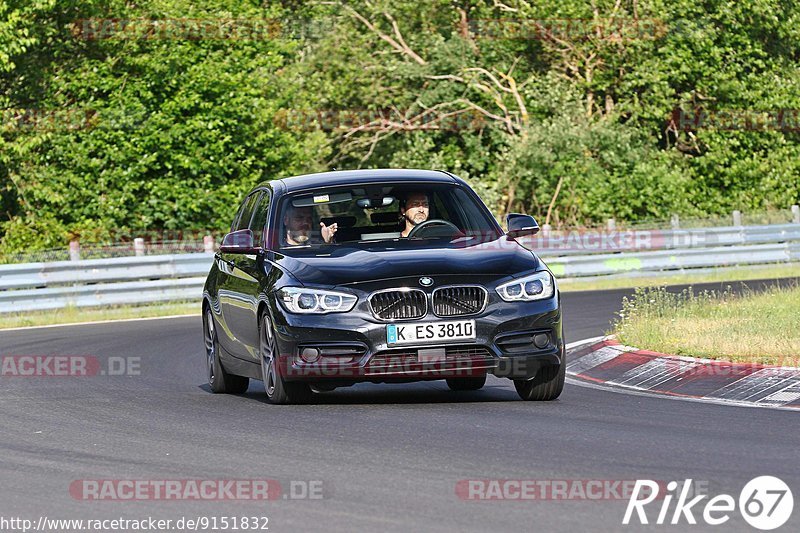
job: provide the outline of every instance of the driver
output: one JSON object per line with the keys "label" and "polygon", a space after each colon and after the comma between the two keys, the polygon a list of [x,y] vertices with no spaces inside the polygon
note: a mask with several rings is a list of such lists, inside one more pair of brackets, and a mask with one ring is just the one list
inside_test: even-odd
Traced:
{"label": "driver", "polygon": [[[313,223],[313,212],[311,207],[296,207],[289,205],[284,216],[284,224],[286,228],[286,243],[289,245],[300,245],[309,244],[311,227]],[[338,224],[332,223],[329,227],[320,221],[321,233],[324,242],[329,243],[333,241],[334,236],[338,229]]]}
{"label": "driver", "polygon": [[408,237],[409,232],[417,225],[427,220],[430,212],[430,204],[428,195],[423,192],[416,191],[408,193],[401,202],[400,209],[401,219],[404,223],[404,228],[401,233],[401,237]]}

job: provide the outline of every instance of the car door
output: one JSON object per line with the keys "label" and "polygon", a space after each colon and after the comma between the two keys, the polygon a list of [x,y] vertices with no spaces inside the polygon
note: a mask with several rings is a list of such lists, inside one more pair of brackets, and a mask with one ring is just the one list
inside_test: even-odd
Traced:
{"label": "car door", "polygon": [[[220,341],[225,349],[232,355],[249,361],[258,360],[256,351],[258,346],[257,319],[259,276],[256,266],[258,262],[258,254],[228,253],[219,253],[219,269],[224,273],[219,282],[219,299],[222,318],[220,328],[224,334],[220,336]],[[263,190],[257,190],[250,194],[245,201],[236,220],[232,226],[231,231],[250,229],[260,209],[269,209],[270,194]],[[263,231],[254,231],[256,243],[263,246]]]}
{"label": "car door", "polygon": [[261,253],[254,254],[240,254],[236,264],[237,275],[236,288],[241,297],[242,306],[237,307],[235,321],[233,325],[233,333],[245,347],[246,352],[245,359],[260,361],[257,351],[259,346],[258,327],[258,311],[262,289],[270,278],[271,268],[271,263],[265,260],[266,250],[267,222],[269,217],[272,195],[270,190],[264,190],[256,203],[251,220],[248,226],[254,236],[254,244],[262,249]]}

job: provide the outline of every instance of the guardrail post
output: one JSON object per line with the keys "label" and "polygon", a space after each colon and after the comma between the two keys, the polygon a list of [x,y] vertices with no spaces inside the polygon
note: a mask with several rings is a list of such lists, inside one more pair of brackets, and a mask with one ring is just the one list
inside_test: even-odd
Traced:
{"label": "guardrail post", "polygon": [[214,237],[210,235],[207,235],[203,237],[204,251],[207,253],[213,253],[215,250],[215,242]]}
{"label": "guardrail post", "polygon": [[616,227],[615,220],[614,218],[609,218],[607,221],[607,229],[610,233],[611,232],[615,231]]}
{"label": "guardrail post", "polygon": [[135,256],[145,256],[145,246],[143,238],[134,238],[134,250]]}
{"label": "guardrail post", "polygon": [[675,214],[674,213],[671,217],[671,228],[674,230],[680,229],[680,222],[679,215]]}
{"label": "guardrail post", "polygon": [[737,210],[732,211],[733,221],[733,225],[736,226],[741,226],[742,224],[742,216],[741,211]]}
{"label": "guardrail post", "polygon": [[80,244],[78,240],[72,240],[69,244],[69,257],[71,261],[76,261],[80,260]]}
{"label": "guardrail post", "polygon": [[791,208],[794,223],[800,224],[800,205],[792,205]]}

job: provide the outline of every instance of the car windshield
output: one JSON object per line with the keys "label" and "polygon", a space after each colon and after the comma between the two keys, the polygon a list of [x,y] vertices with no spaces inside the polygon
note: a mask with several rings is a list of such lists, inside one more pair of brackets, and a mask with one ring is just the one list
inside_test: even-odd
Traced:
{"label": "car windshield", "polygon": [[282,203],[278,221],[281,248],[304,246],[323,246],[370,241],[393,241],[399,239],[452,239],[467,238],[495,239],[499,236],[495,222],[484,205],[465,189],[458,185],[406,184],[382,184],[374,186],[339,187],[289,195]]}

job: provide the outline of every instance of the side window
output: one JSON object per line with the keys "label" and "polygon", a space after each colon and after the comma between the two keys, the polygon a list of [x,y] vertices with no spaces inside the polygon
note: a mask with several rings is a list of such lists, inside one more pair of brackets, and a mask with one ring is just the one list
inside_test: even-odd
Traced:
{"label": "side window", "polygon": [[430,201],[429,218],[434,219],[442,219],[457,223],[457,220],[454,220],[446,206],[440,193],[436,191],[432,191],[429,195]]}
{"label": "side window", "polygon": [[271,195],[267,190],[261,197],[255,209],[255,212],[249,227],[253,232],[256,239],[260,239],[262,246],[266,244],[266,230],[265,226],[268,219]]}
{"label": "side window", "polygon": [[247,197],[233,226],[231,231],[236,231],[249,228],[250,223],[256,203],[262,191],[258,191]]}
{"label": "side window", "polygon": [[455,202],[454,207],[461,222],[455,222],[460,228],[468,233],[477,233],[488,230],[482,230],[489,224],[485,214],[481,211],[476,203],[467,192],[460,188],[456,188],[454,191]]}

